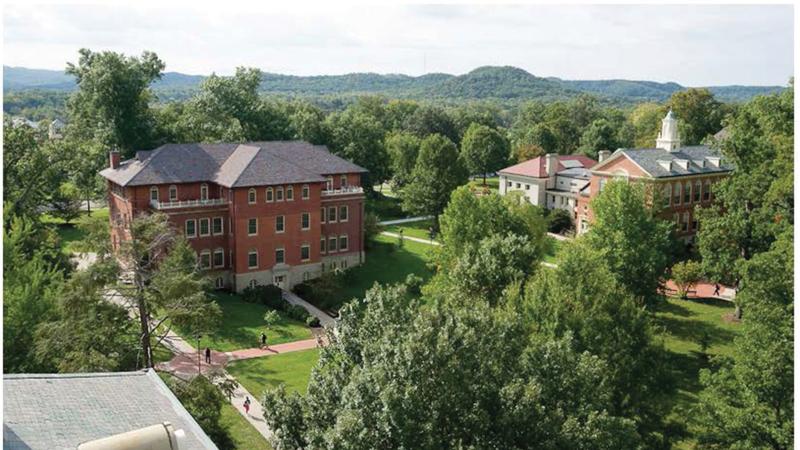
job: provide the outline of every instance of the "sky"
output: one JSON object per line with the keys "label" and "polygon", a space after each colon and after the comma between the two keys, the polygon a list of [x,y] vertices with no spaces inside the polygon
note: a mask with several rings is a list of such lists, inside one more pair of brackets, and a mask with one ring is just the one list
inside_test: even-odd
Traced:
{"label": "sky", "polygon": [[148,49],[157,53],[171,71],[193,74],[232,74],[237,66],[257,67],[267,72],[301,75],[338,74],[360,72],[419,74],[435,72],[462,74],[483,65],[514,65],[538,76],[553,76],[565,79],[629,79],[677,82],[686,86],[742,84],[753,85],[785,85],[793,72],[793,5],[764,6],[728,5],[515,5],[427,5],[417,4],[324,6],[282,1],[276,7],[265,1],[249,4],[231,0],[200,5],[193,2],[175,6],[143,1],[123,4],[6,4],[3,13],[4,65],[63,70],[68,61],[77,61],[77,49],[111,50],[135,56]]}

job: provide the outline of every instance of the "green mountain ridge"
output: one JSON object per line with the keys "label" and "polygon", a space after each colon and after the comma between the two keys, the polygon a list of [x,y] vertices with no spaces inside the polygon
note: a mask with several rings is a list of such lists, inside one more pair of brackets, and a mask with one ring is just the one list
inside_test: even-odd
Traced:
{"label": "green mountain ridge", "polygon": [[[506,101],[543,100],[547,101],[571,98],[586,92],[619,103],[636,103],[646,101],[662,102],[676,92],[687,88],[677,83],[619,79],[599,80],[566,80],[554,77],[538,77],[520,68],[509,66],[483,66],[461,75],[434,73],[417,76],[398,74],[356,73],[337,75],[302,76],[264,73],[260,91],[267,93],[294,96],[313,96],[379,94],[397,98],[474,100],[495,99]],[[35,90],[68,92],[75,89],[74,79],[62,71],[3,66],[4,93]],[[152,86],[162,99],[179,99],[190,96],[206,76],[185,74],[177,72],[165,72],[160,80]],[[707,87],[722,101],[743,101],[757,95],[781,91],[785,86],[754,86],[732,85]]]}

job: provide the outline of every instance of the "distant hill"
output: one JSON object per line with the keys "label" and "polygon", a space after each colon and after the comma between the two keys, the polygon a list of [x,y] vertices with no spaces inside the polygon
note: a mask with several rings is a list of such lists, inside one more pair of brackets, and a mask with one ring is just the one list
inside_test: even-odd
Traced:
{"label": "distant hill", "polygon": [[[546,78],[536,76],[516,67],[504,66],[484,66],[462,75],[435,73],[415,77],[399,74],[356,73],[341,75],[299,76],[264,73],[261,92],[297,96],[351,95],[367,93],[385,95],[398,98],[471,100],[494,99],[503,101],[550,100],[571,98],[582,93],[589,93],[619,103],[636,103],[646,101],[662,102],[675,92],[686,88],[680,84],[630,80],[564,80],[552,77]],[[76,87],[73,78],[60,71],[3,66],[4,92],[35,90],[70,91]],[[205,76],[168,72],[152,86],[162,99],[184,98],[196,90]],[[710,90],[722,101],[744,101],[756,95],[781,91],[783,86],[711,86]]]}

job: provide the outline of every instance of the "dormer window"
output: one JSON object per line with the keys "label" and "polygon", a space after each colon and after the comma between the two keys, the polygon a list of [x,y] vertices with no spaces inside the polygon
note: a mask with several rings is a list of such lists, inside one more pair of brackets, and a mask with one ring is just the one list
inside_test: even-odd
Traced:
{"label": "dormer window", "polygon": [[172,201],[177,201],[178,197],[177,186],[172,184],[169,188],[169,200]]}
{"label": "dormer window", "polygon": [[200,189],[200,199],[203,200],[208,200],[208,185],[204,183],[205,184],[201,184]]}

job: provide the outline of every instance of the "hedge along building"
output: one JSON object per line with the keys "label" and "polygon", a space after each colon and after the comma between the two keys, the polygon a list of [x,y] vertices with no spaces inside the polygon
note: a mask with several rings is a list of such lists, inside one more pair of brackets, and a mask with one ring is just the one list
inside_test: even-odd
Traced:
{"label": "hedge along building", "polygon": [[661,208],[660,217],[674,222],[678,236],[687,242],[692,241],[698,229],[695,208],[709,206],[713,200],[712,186],[725,177],[733,170],[716,150],[706,145],[681,147],[677,120],[671,110],[662,121],[662,129],[657,139],[655,148],[631,149],[619,149],[612,154],[607,151],[600,151],[599,163],[590,169],[591,175],[589,182],[580,192],[578,198],[577,219],[578,233],[586,233],[592,221],[591,200],[598,195],[609,180],[616,179],[643,181],[651,185],[650,192]]}
{"label": "hedge along building", "polygon": [[197,253],[200,266],[209,272],[217,288],[229,288],[240,291],[248,286],[272,284],[287,289],[303,281],[317,277],[325,271],[354,266],[364,262],[364,194],[360,179],[366,170],[329,152],[327,148],[300,141],[276,141],[238,144],[168,144],[151,151],[139,151],[131,160],[121,161],[119,153],[110,152],[110,166],[99,173],[107,180],[112,246],[117,251],[123,241],[130,238],[129,226],[136,216],[157,211],[167,214],[171,223],[184,235]]}

